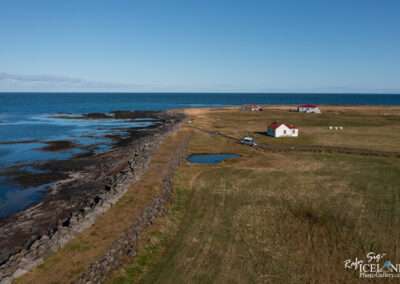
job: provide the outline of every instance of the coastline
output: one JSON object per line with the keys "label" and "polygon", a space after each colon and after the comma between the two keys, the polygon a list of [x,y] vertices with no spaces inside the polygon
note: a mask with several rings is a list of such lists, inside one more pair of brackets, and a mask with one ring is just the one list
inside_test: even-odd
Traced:
{"label": "coastline", "polygon": [[[295,105],[287,105],[283,106],[266,106],[267,112],[240,112],[238,106],[232,107],[208,108],[200,108],[177,110],[185,113],[185,117],[191,119],[192,123],[185,124],[184,129],[197,132],[200,129],[196,129],[198,123],[205,127],[205,135],[215,137],[220,136],[223,140],[233,142],[237,138],[235,128],[228,128],[224,123],[231,125],[236,123],[256,120],[260,123],[263,123],[265,114],[268,117],[278,114],[285,116],[290,115],[296,115],[300,118],[305,119],[320,119],[322,116],[310,114],[299,115],[288,111]],[[100,280],[105,278],[111,272],[108,270],[115,270],[122,262],[119,256],[130,257],[136,255],[135,241],[140,240],[140,230],[153,223],[156,217],[162,216],[165,212],[163,204],[169,198],[161,198],[157,195],[140,213],[138,219],[132,222],[132,226],[127,229],[123,236],[115,239],[111,246],[103,256],[94,261],[90,267],[81,274],[76,283],[85,283],[85,281]],[[130,172],[121,174],[119,171],[119,183],[123,190],[118,185],[115,193],[119,192],[121,195],[116,197],[113,195],[105,195],[101,196],[100,201],[93,206],[93,210],[89,204],[88,208],[92,210],[84,213],[88,215],[74,215],[70,218],[65,226],[67,219],[60,221],[57,225],[57,232],[51,235],[51,239],[57,241],[55,250],[62,247],[80,233],[91,226],[97,217],[107,211],[126,191],[129,186],[132,182]],[[374,116],[383,121],[387,107],[375,106],[362,106],[359,108],[353,106],[345,107],[337,105],[324,106],[325,111],[329,110],[331,116],[334,116],[337,111],[343,110],[344,112],[349,111],[346,115],[358,109],[359,120],[372,115],[368,112],[372,109],[374,110]],[[14,276],[20,276],[19,273],[24,273],[29,269],[43,262],[43,258],[37,252],[45,250],[47,246],[45,243],[48,239],[45,236],[30,243],[29,248],[34,252],[31,256],[28,251],[27,256],[33,257],[25,268],[18,267]],[[183,120],[180,120],[173,128],[171,132],[159,134],[154,128],[154,136],[149,136],[138,139],[143,143],[147,145],[153,145],[151,141],[146,141],[156,137],[164,137],[158,142],[158,146],[166,135],[175,131],[179,128]],[[133,168],[138,167],[144,171],[139,174],[135,169],[133,172],[135,176],[134,181],[138,181],[145,171],[149,163],[144,166],[136,160],[139,164],[134,164]],[[225,128],[229,131],[233,130],[232,135],[229,139],[217,133],[221,127]],[[119,157],[129,155],[129,152],[117,153],[113,149],[100,154],[103,155],[116,155]],[[178,157],[175,162],[168,162],[171,167],[172,174],[167,175],[170,181],[175,167],[182,162]],[[268,147],[260,150],[269,152],[280,151],[281,148],[273,144]],[[280,146],[288,151],[297,150],[303,151],[301,145],[295,146],[296,150],[286,145]],[[22,260],[22,255],[17,254],[8,260],[12,262],[17,262]],[[393,111],[393,115],[397,118],[400,113],[400,107],[390,107]],[[174,146],[181,149],[176,153],[171,153],[172,157],[178,156],[183,153],[183,147]],[[316,127],[312,124],[309,129],[318,129],[318,131],[322,131],[321,127]],[[223,112],[226,116],[221,120],[217,120]],[[168,190],[168,194],[171,194],[171,184],[169,184]],[[143,153],[145,157],[146,154],[149,149],[144,149]],[[116,267],[111,268],[114,264],[112,260],[116,260]],[[233,110],[235,117],[230,116]],[[194,152],[202,152],[200,148]],[[203,153],[211,152],[208,146],[208,150]],[[22,263],[25,265],[26,256]],[[12,278],[6,278],[7,282]],[[127,179],[123,176],[130,176]],[[25,249],[23,253],[27,252]]]}
{"label": "coastline", "polygon": [[[96,219],[105,212],[122,197],[132,183],[136,182],[142,176],[150,162],[152,156],[162,141],[170,134],[176,131],[185,118],[183,114],[165,111],[159,113],[160,119],[165,120],[164,124],[153,128],[141,137],[135,137],[110,150],[94,155],[99,159],[106,162],[106,166],[91,165],[78,172],[71,173],[68,179],[57,182],[52,191],[44,200],[16,214],[5,218],[0,221],[1,250],[0,267],[0,283],[10,283],[13,279],[22,275],[34,267],[43,263],[43,259],[47,257],[53,252],[64,246],[77,235],[92,225]],[[75,192],[75,196],[68,194],[71,190]],[[76,192],[83,187],[84,192]],[[77,197],[80,202],[75,202]],[[92,183],[86,183],[89,179]]]}

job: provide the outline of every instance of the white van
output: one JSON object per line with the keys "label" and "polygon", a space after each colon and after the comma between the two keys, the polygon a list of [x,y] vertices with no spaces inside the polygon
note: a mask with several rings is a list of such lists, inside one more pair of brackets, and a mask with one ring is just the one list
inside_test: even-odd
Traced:
{"label": "white van", "polygon": [[257,142],[252,139],[253,138],[248,137],[244,137],[244,138],[240,140],[241,143],[247,145],[253,146],[257,146],[258,145]]}

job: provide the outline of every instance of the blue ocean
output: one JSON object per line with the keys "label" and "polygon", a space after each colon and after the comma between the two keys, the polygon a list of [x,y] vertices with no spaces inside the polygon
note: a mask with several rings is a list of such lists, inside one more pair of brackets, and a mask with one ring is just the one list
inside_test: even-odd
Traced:
{"label": "blue ocean", "polygon": [[[74,116],[86,113],[107,113],[118,110],[160,110],[184,108],[230,106],[248,103],[253,104],[332,104],[355,105],[400,105],[400,94],[287,94],[219,93],[52,93],[0,93],[0,173],[16,166],[35,161],[39,162],[51,159],[67,159],[83,151],[76,148],[63,151],[41,151],[40,149],[46,146],[46,141],[68,140],[83,146],[91,144],[94,152],[103,151],[111,147],[111,143],[106,134],[132,127],[144,127],[153,123],[148,121],[123,121],[110,119],[92,120],[64,119],[56,116]],[[23,186],[6,182],[4,175],[0,175],[0,218],[10,215],[40,200],[44,196],[43,191],[52,184],[36,186]],[[24,170],[34,172],[38,170],[28,167]]]}

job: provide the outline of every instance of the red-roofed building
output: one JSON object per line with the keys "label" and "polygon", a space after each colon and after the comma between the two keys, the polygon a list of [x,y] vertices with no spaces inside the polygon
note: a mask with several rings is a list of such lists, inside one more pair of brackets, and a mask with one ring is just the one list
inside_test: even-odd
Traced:
{"label": "red-roofed building", "polygon": [[267,135],[274,137],[297,137],[298,135],[298,128],[290,124],[283,123],[282,123],[277,122],[277,121],[267,126]]}
{"label": "red-roofed building", "polygon": [[242,110],[253,111],[261,111],[263,110],[261,106],[257,105],[246,104],[242,106]]}
{"label": "red-roofed building", "polygon": [[320,109],[315,105],[309,104],[304,104],[306,105],[302,105],[298,106],[298,110],[299,112],[312,113],[321,113]]}

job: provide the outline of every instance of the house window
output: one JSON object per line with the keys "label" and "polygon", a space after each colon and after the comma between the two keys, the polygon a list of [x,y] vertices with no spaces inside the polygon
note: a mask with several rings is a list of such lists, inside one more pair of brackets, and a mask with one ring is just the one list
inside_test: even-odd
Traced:
{"label": "house window", "polygon": [[295,134],[295,130],[292,130],[292,133]]}
{"label": "house window", "polygon": [[286,134],[286,130],[284,130],[283,133]]}

